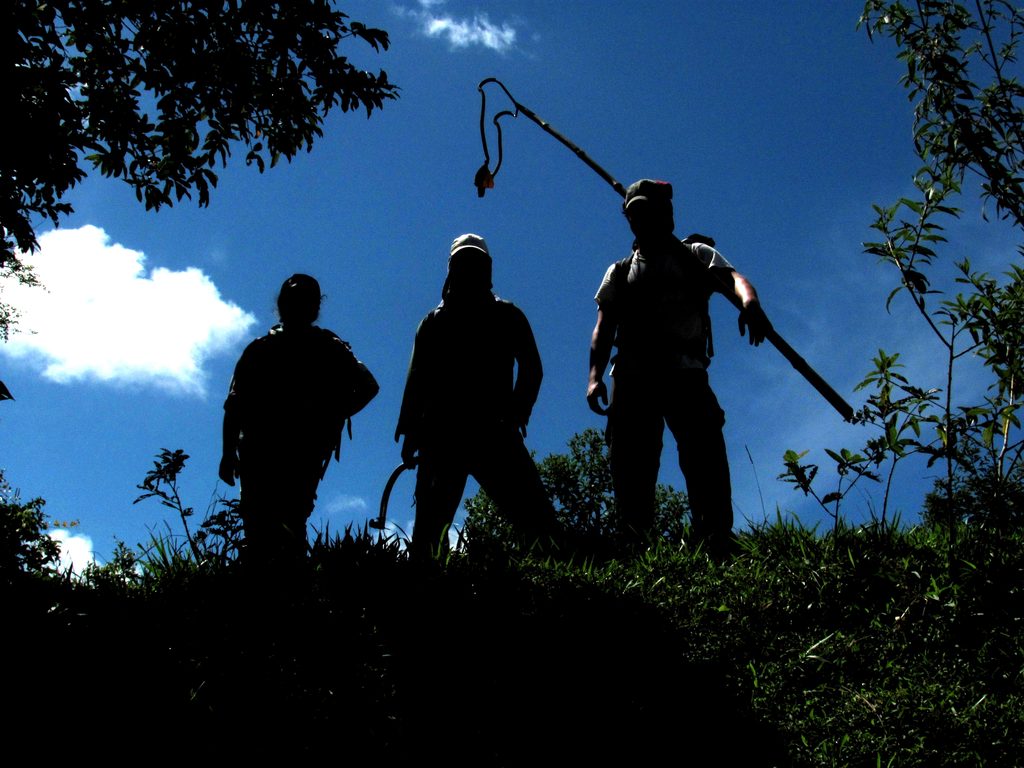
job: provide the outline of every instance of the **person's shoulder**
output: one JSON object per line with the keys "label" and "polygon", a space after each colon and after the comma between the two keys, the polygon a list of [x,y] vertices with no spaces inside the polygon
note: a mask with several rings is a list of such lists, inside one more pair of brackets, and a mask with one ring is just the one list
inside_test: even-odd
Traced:
{"label": "person's shoulder", "polygon": [[415,334],[417,340],[421,340],[425,337],[435,332],[433,329],[437,326],[438,320],[444,313],[444,303],[442,302],[437,306],[429,311],[422,317],[417,326]]}
{"label": "person's shoulder", "polygon": [[242,357],[255,355],[272,346],[277,342],[272,328],[271,331],[264,335],[256,338],[250,341],[243,350]]}
{"label": "person's shoulder", "polygon": [[288,333],[283,325],[279,323],[273,326],[263,335],[255,339],[248,345],[247,350],[259,351],[273,349],[283,345],[289,344],[292,339],[292,334]]}
{"label": "person's shoulder", "polygon": [[681,242],[684,247],[689,249],[691,253],[699,259],[706,267],[713,268],[718,268],[731,269],[732,266],[716,247],[706,242],[699,241],[691,241],[688,239]]}
{"label": "person's shoulder", "polygon": [[317,326],[313,326],[313,337],[315,341],[315,348],[321,350],[320,354],[328,355],[338,359],[344,359],[355,358],[350,343],[343,339],[334,332],[328,329]]}
{"label": "person's shoulder", "polygon": [[596,296],[597,303],[603,303],[613,300],[618,285],[624,282],[628,273],[633,260],[637,254],[637,250],[632,250],[629,255],[610,264],[606,269]]}
{"label": "person's shoulder", "polygon": [[242,355],[251,354],[266,346],[268,337],[262,336],[249,341],[243,349]]}
{"label": "person's shoulder", "polygon": [[272,332],[252,340],[246,345],[238,359],[235,370],[236,376],[247,377],[253,372],[260,371],[272,365],[277,355],[279,341]]}
{"label": "person's shoulder", "polygon": [[313,326],[313,332],[318,341],[322,343],[332,345],[339,344],[348,347],[348,343],[331,330],[317,326]]}
{"label": "person's shoulder", "polygon": [[426,313],[421,320],[419,326],[423,327],[428,325],[435,321],[436,319],[444,314],[446,308],[443,301]]}
{"label": "person's shoulder", "polygon": [[510,300],[495,296],[494,300],[494,304],[496,311],[505,315],[512,317],[521,317],[525,319],[525,314],[522,309]]}
{"label": "person's shoulder", "polygon": [[496,327],[505,328],[518,335],[532,333],[531,324],[525,312],[512,301],[495,297],[495,303]]}

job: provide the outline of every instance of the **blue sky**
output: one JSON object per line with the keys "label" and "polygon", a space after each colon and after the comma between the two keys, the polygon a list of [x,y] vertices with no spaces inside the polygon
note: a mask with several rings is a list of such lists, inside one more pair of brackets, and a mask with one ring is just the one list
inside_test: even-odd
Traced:
{"label": "blue sky", "polygon": [[[478,81],[498,76],[518,99],[576,142],[622,183],[653,176],[675,184],[677,230],[713,234],[725,256],[754,283],[777,330],[856,408],[865,396],[853,392],[878,348],[902,352],[910,374],[940,382],[938,351],[905,303],[884,312],[893,276],[863,252],[875,203],[889,204],[912,191],[911,109],[898,82],[901,71],[893,46],[856,30],[860,2],[529,2],[345,2],[341,6],[352,18],[389,31],[392,49],[381,55],[353,43],[346,52],[363,68],[386,70],[402,95],[368,120],[364,113],[332,115],[314,151],[260,175],[237,154],[204,210],[190,203],[147,214],[125,184],[92,175],[69,196],[76,212],[51,233],[40,224],[42,250],[30,257],[48,289],[27,294],[4,284],[4,298],[23,307],[22,332],[0,347],[0,375],[18,399],[0,404],[1,466],[23,498],[43,496],[52,519],[78,522],[68,535],[103,561],[119,538],[132,545],[177,522],[154,501],[133,506],[136,488],[161,448],[184,449],[191,457],[182,479],[183,494],[200,515],[218,494],[235,494],[217,481],[222,403],[235,361],[246,343],[273,324],[275,291],[293,271],[315,274],[327,295],[320,323],[347,339],[381,384],[381,394],[354,422],[354,436],[322,484],[312,525],[339,530],[375,515],[383,484],[400,457],[393,436],[412,339],[418,321],[439,299],[449,244],[458,233],[479,232],[492,247],[495,291],[522,307],[531,321],[546,368],[527,443],[541,456],[563,451],[573,433],[603,423],[585,407],[587,351],[595,316],[593,296],[607,265],[627,254],[631,239],[614,190],[526,118],[504,121],[505,160],[494,189],[478,200],[471,179],[480,162]],[[843,422],[771,346],[752,350],[735,331],[735,311],[720,297],[713,302],[716,351],[710,377],[725,411],[737,523],[773,517],[777,508],[812,524],[822,518],[814,504],[778,480],[785,449],[808,450],[823,463],[822,447],[860,447],[870,432]],[[1012,246],[1005,231],[983,224],[975,199],[968,199],[956,235],[972,249],[954,251],[998,272]],[[911,463],[899,471],[895,505],[911,523],[931,482],[928,470]],[[845,513],[857,522],[881,507],[881,488],[866,486],[848,500]],[[412,479],[407,474],[394,492],[390,517],[410,530]],[[683,488],[669,438],[660,479]],[[498,90],[490,90],[489,106],[502,108]]]}

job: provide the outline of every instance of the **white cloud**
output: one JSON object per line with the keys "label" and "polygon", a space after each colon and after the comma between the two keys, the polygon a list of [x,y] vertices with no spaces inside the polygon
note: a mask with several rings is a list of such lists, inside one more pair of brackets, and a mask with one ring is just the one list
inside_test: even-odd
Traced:
{"label": "white cloud", "polygon": [[324,512],[329,515],[344,514],[349,514],[356,515],[364,513],[368,510],[368,505],[365,499],[360,497],[341,494],[333,498],[324,505]]}
{"label": "white cloud", "polygon": [[32,265],[44,288],[30,288],[9,283],[0,285],[5,299],[21,311],[19,330],[1,349],[12,356],[26,358],[40,364],[46,377],[61,384],[88,379],[115,384],[142,383],[195,395],[204,394],[204,361],[234,345],[245,335],[256,319],[236,305],[223,300],[210,278],[194,266],[179,272],[160,267],[147,272],[144,254],[112,242],[104,231],[92,225],[74,229],[56,230],[40,235],[38,252],[20,255],[23,261]]}
{"label": "white cloud", "polygon": [[59,569],[62,574],[71,571],[77,575],[81,575],[87,566],[95,561],[92,541],[89,536],[73,535],[66,529],[55,529],[48,532],[49,537],[60,545],[60,560]]}
{"label": "white cloud", "polygon": [[454,48],[463,48],[478,44],[499,52],[507,51],[514,46],[517,31],[506,24],[499,27],[491,23],[486,15],[480,14],[470,19],[456,20],[449,17],[437,17],[425,19],[424,30],[429,37],[444,37]]}
{"label": "white cloud", "polygon": [[478,13],[471,17],[458,18],[445,14],[435,13],[434,9],[443,4],[443,0],[419,0],[420,11],[401,7],[396,10],[401,15],[411,17],[419,23],[422,32],[429,37],[445,39],[452,48],[466,48],[477,44],[500,53],[505,53],[514,47],[517,34],[516,29],[506,22],[499,25],[492,23],[486,14]]}

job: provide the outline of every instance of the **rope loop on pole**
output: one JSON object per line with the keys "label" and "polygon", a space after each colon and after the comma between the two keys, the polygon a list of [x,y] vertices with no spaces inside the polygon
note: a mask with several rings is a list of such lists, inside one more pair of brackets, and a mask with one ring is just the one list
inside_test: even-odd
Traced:
{"label": "rope loop on pole", "polygon": [[[503,158],[503,137],[500,119],[507,116],[517,117],[521,107],[504,84],[496,78],[491,77],[483,80],[478,84],[478,90],[481,96],[480,127],[481,141],[484,154],[484,162],[475,174],[474,183],[477,189],[478,197],[483,197],[486,190],[494,187],[494,179],[501,167]],[[513,104],[514,110],[502,110],[494,116],[492,122],[496,129],[497,138],[498,158],[494,171],[490,171],[490,156],[486,134],[486,94],[484,86],[493,82],[499,86]]]}

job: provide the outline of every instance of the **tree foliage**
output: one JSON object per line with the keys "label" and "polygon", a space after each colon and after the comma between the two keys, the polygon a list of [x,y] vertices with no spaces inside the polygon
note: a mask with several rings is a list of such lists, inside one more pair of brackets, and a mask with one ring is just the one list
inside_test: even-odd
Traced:
{"label": "tree foliage", "polygon": [[[359,40],[378,52],[389,47],[388,33],[351,20],[328,0],[295,0],[285,3],[262,0],[113,0],[10,0],[0,8],[0,73],[7,95],[7,134],[0,160],[0,272],[18,279],[32,280],[14,248],[27,253],[36,247],[35,225],[38,218],[56,223],[73,210],[63,197],[90,169],[127,182],[148,211],[194,196],[204,206],[218,180],[213,168],[225,165],[235,145],[244,146],[246,163],[261,171],[312,147],[330,110],[378,109],[398,92],[383,70],[376,74],[358,68],[340,50],[343,41]],[[5,332],[12,318],[0,309],[0,326]]]}
{"label": "tree foliage", "polygon": [[981,179],[984,198],[993,202],[998,213],[1012,218],[1018,226],[1024,225],[1024,142],[1024,113],[1021,109],[1024,87],[1018,79],[1017,53],[1024,30],[1024,11],[1006,0],[975,0],[969,4],[942,0],[920,0],[914,3],[867,0],[861,20],[869,36],[880,35],[892,38],[899,48],[898,59],[908,67],[902,82],[915,106],[914,140],[916,148],[932,181],[941,181],[948,171],[958,183],[970,172]]}
{"label": "tree foliage", "polygon": [[[981,196],[1019,235],[1024,226],[1024,93],[1017,56],[1024,34],[1024,13],[1004,0],[975,0],[970,5],[944,0],[923,0],[913,3],[867,0],[861,21],[870,36],[891,37],[907,70],[901,81],[914,105],[914,143],[922,165],[914,179],[916,194],[887,205],[874,205],[876,241],[865,243],[865,251],[893,270],[897,279],[885,306],[891,311],[898,296],[908,298],[913,312],[925,324],[944,362],[944,380],[923,387],[900,371],[899,355],[879,351],[873,368],[858,388],[873,390],[858,418],[878,431],[860,454],[831,452],[841,479],[852,467],[840,458],[848,454],[858,460],[852,468],[858,476],[882,477],[867,468],[888,466],[881,521],[885,520],[895,465],[914,453],[944,470],[925,506],[926,520],[944,519],[952,531],[958,518],[1002,526],[1021,523],[1024,451],[1020,419],[1024,373],[1024,272],[1019,263],[1021,248],[1005,257],[1009,267],[1001,279],[973,270],[968,254],[954,259],[954,278],[942,284],[935,268],[950,251],[971,254],[972,242],[950,242],[950,227],[963,213],[953,203],[976,184]],[[808,493],[816,466],[800,462],[803,455],[789,451],[785,478]],[[962,375],[972,359],[988,373],[987,389],[980,394]],[[837,513],[840,495],[830,493]]]}
{"label": "tree foliage", "polygon": [[0,469],[0,587],[12,586],[18,579],[31,574],[52,575],[55,571],[60,553],[58,543],[47,534],[48,525],[44,511],[45,502],[40,497],[23,503],[5,478],[4,473]]}

